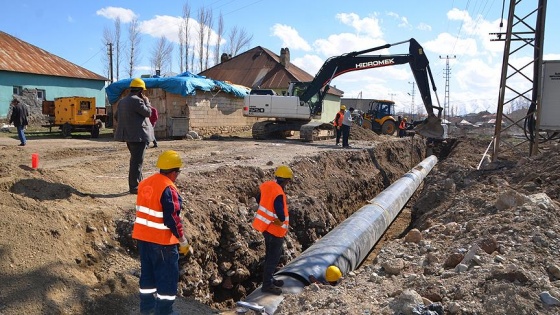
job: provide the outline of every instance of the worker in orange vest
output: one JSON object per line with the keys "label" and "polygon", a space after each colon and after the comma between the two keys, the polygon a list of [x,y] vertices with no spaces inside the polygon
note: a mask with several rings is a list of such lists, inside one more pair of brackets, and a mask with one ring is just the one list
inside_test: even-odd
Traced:
{"label": "worker in orange vest", "polygon": [[346,109],[346,105],[342,105],[341,104],[340,109],[335,116],[335,120],[334,118],[333,125],[335,126],[336,136],[336,144],[338,147],[342,133],[342,122],[344,117],[344,113]]}
{"label": "worker in orange vest", "polygon": [[137,240],[137,244],[140,256],[141,272],[139,281],[140,303],[140,314],[173,314],[173,305],[177,292],[179,276],[179,253],[185,255],[193,252],[185,236],[180,215],[182,200],[174,183],[181,172],[182,160],[177,152],[170,150],[164,152],[159,156],[156,166],[161,171],[139,182],[136,206],[136,217],[133,228],[132,238]]}
{"label": "worker in orange vest", "polygon": [[403,138],[406,134],[407,124],[407,119],[405,116],[401,121],[399,125],[399,137]]}
{"label": "worker in orange vest", "polygon": [[286,185],[293,179],[293,173],[290,167],[281,164],[275,171],[275,180],[265,181],[260,187],[260,192],[257,197],[257,201],[259,206],[252,224],[252,226],[263,234],[265,241],[265,258],[263,274],[263,283],[261,288],[261,292],[279,295],[283,292],[280,287],[284,284],[282,280],[274,280],[273,275],[282,255],[284,238],[288,231],[289,225],[289,215],[285,190]]}

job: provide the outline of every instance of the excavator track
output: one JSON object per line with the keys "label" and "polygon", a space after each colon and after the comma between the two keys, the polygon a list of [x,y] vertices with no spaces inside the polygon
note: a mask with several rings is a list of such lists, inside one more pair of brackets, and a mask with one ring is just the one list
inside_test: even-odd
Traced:
{"label": "excavator track", "polygon": [[301,126],[300,131],[300,139],[307,142],[329,139],[334,137],[334,130],[332,125],[327,123],[319,122],[311,122]]}
{"label": "excavator track", "polygon": [[334,132],[333,127],[331,124],[320,122],[297,123],[291,122],[291,123],[271,121],[260,121],[253,124],[252,131],[252,138],[259,140],[285,138],[292,132],[299,130],[300,134],[300,139],[307,142],[329,139],[334,137]]}

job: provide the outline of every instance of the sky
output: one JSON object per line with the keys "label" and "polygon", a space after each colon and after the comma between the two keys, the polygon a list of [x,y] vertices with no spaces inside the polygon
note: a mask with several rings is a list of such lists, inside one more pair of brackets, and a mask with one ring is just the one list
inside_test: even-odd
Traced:
{"label": "sky", "polygon": [[[212,11],[215,20],[213,34],[215,35],[218,16],[222,14],[226,36],[233,27],[245,30],[253,38],[244,51],[259,45],[279,54],[282,47],[290,48],[291,62],[314,76],[329,57],[403,41],[414,38],[422,45],[429,60],[438,93],[432,93],[433,103],[443,106],[447,100],[445,91],[449,91],[448,108],[458,114],[483,111],[496,112],[497,107],[504,46],[504,41],[490,41],[497,37],[489,33],[505,32],[509,1],[499,0],[398,0],[386,1],[340,0],[303,1],[285,0],[277,1],[265,0],[131,1],[20,0],[4,2],[0,14],[0,30],[101,75],[105,76],[107,48],[103,40],[104,29],[113,30],[115,18],[121,19],[121,40],[126,41],[128,25],[134,19],[138,20],[141,34],[140,61],[133,76],[151,73],[150,57],[156,42],[163,36],[174,45],[172,71],[179,73],[178,28],[186,3],[190,7],[193,29],[198,23],[197,14],[201,8]],[[344,91],[344,98],[367,98],[395,100],[397,111],[412,112],[422,111],[423,105],[411,72],[407,64],[350,72],[334,79],[331,84]],[[560,60],[559,19],[551,18],[560,14],[560,1],[548,1],[543,60]],[[511,58],[510,62],[521,67],[531,60],[533,49],[523,48]],[[387,55],[408,53],[408,46],[406,42],[371,54]],[[524,0],[515,14],[523,16],[536,8],[538,0]],[[531,88],[523,79],[516,83],[522,91]],[[449,81],[444,77],[449,62]],[[121,71],[121,80],[128,75]],[[221,47],[228,46],[224,38]],[[505,27],[499,28],[502,20]]]}

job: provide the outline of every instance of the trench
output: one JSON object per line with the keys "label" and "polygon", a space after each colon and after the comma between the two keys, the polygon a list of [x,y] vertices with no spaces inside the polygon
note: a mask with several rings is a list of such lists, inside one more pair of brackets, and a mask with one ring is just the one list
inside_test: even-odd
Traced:
{"label": "trench", "polygon": [[[192,174],[188,183],[178,183],[179,188],[185,191],[188,204],[185,214],[187,228],[200,231],[190,238],[195,247],[195,255],[181,259],[180,295],[192,298],[220,310],[227,310],[235,307],[236,301],[242,300],[261,285],[262,277],[262,266],[264,259],[264,242],[261,234],[251,228],[251,224],[256,205],[254,198],[261,183],[272,178],[272,169],[264,170],[258,167],[221,167],[214,171]],[[308,248],[425,158],[428,148],[421,139],[408,138],[401,141],[381,142],[371,149],[326,151],[314,156],[299,157],[288,163],[297,176],[287,189],[290,214],[290,231],[285,239],[284,254],[279,265],[279,269],[297,257]],[[393,222],[366,259],[371,261],[384,241],[396,238],[407,231],[412,225],[410,211],[403,211]],[[201,191],[197,183],[201,179],[215,178],[214,187],[207,187],[208,191]],[[135,252],[134,243],[121,238],[121,243]],[[226,196],[215,196],[210,191],[228,191]],[[437,152],[442,159],[450,152],[446,149]],[[409,201],[414,200],[419,193],[420,188]],[[207,209],[204,211],[194,211],[194,209]]]}

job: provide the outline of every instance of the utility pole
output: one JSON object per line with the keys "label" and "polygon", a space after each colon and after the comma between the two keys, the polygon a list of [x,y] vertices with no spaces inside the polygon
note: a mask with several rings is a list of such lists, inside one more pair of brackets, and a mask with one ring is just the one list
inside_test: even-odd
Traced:
{"label": "utility pole", "polygon": [[397,95],[395,94],[397,93],[388,93],[391,97],[391,101],[393,101],[393,96]]}
{"label": "utility pole", "polygon": [[[497,36],[490,41],[504,41],[504,50],[494,136],[493,140],[492,161],[497,161],[502,142],[507,143],[509,148],[516,148],[527,141],[529,145],[529,156],[538,153],[538,143],[543,140],[539,132],[538,112],[541,108],[538,98],[540,89],[539,80],[541,75],[542,67],[547,0],[537,0],[533,7],[519,5],[521,1],[515,0],[509,0],[509,10],[505,32],[489,33]],[[522,123],[504,113],[504,106],[518,99],[526,100],[531,102],[529,109]],[[507,142],[507,137],[501,138],[502,132],[515,125],[523,130],[526,136],[526,141],[514,144]],[[524,65],[513,65],[510,61],[510,55],[519,54],[524,51],[533,54],[533,59]],[[533,70],[532,77],[526,76],[521,70],[532,66]],[[511,125],[502,130],[502,120]],[[518,88],[512,88],[514,80],[519,80]],[[525,94],[531,93],[530,100]],[[500,27],[504,26],[502,21]],[[509,93],[505,94],[507,89]]]}
{"label": "utility pole", "polygon": [[107,46],[108,46],[109,64],[109,70],[110,82],[113,83],[113,56],[112,51],[113,53],[112,43],[108,43]]}
{"label": "utility pole", "polygon": [[410,110],[411,115],[411,119],[415,120],[414,119],[414,115],[413,117],[415,107],[414,103],[415,97],[415,82],[409,82],[407,83],[412,84],[412,93],[409,93],[407,94],[411,96],[411,112]]}
{"label": "utility pole", "polygon": [[455,55],[451,56],[447,55],[445,57],[439,56],[440,59],[446,59],[446,68],[444,69],[445,87],[444,107],[443,116],[444,119],[447,119],[449,114],[449,82],[450,74],[449,59],[455,59],[456,57]]}

